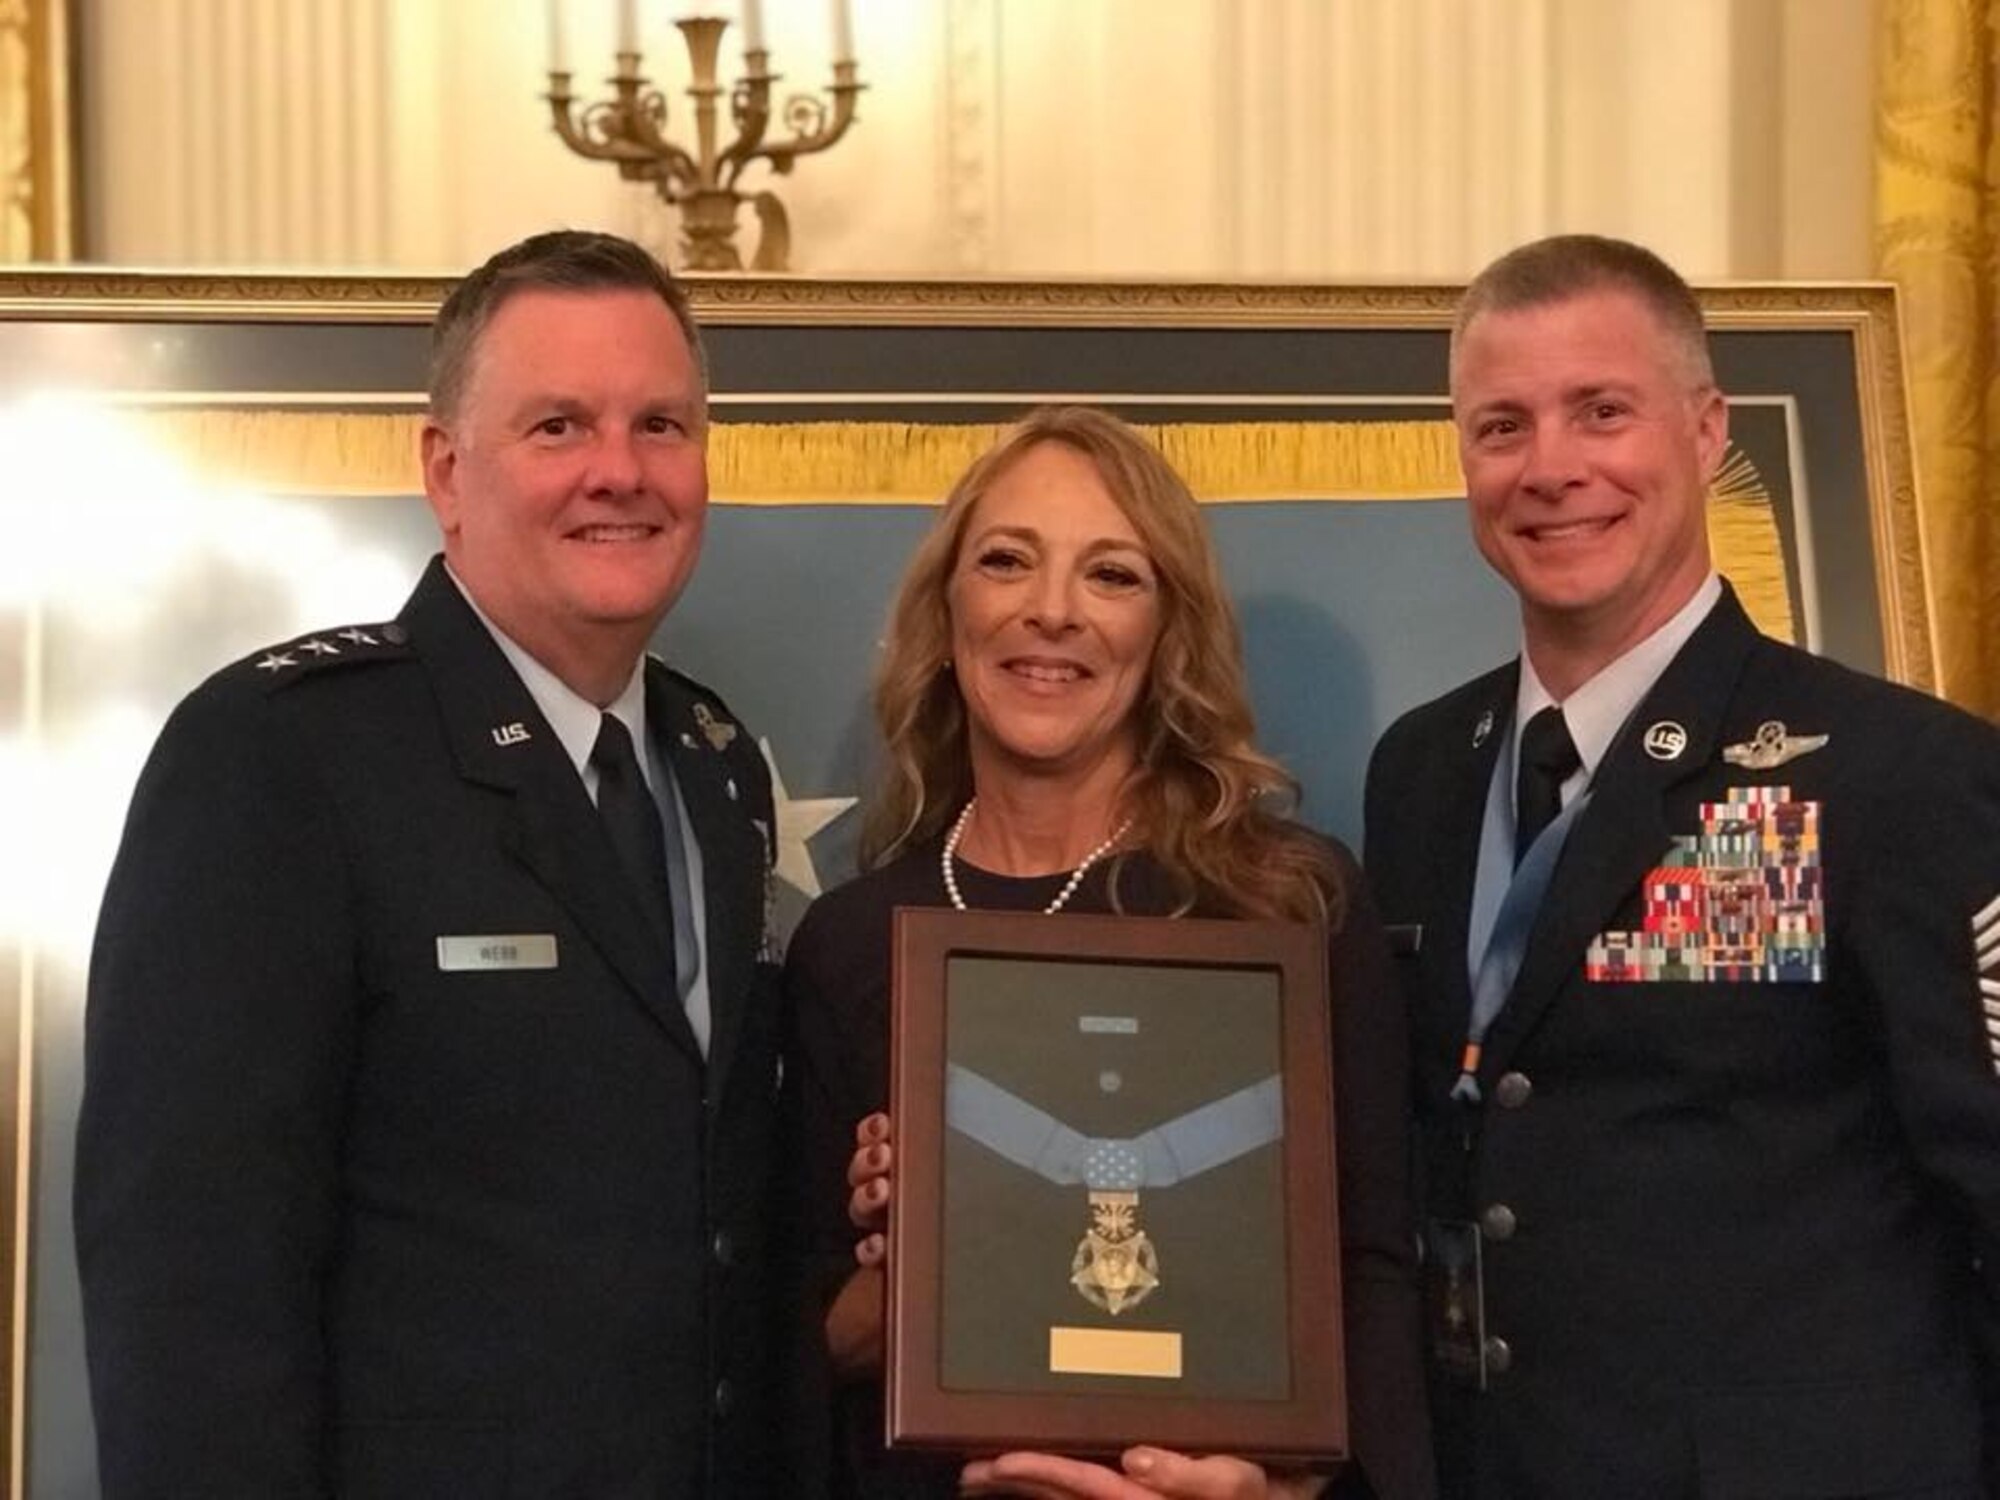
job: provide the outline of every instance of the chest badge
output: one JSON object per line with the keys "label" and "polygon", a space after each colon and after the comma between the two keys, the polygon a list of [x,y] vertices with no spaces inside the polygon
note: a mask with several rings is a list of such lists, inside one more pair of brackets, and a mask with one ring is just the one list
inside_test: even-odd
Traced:
{"label": "chest badge", "polygon": [[1773,720],[1762,723],[1750,741],[1726,746],[1722,752],[1725,762],[1750,769],[1765,770],[1779,768],[1802,756],[1823,748],[1829,741],[1829,734],[1792,735],[1782,721]]}
{"label": "chest badge", "polygon": [[698,702],[693,705],[693,717],[712,749],[718,751],[725,749],[734,739],[738,732],[736,725],[719,719],[714,715],[705,703]]}

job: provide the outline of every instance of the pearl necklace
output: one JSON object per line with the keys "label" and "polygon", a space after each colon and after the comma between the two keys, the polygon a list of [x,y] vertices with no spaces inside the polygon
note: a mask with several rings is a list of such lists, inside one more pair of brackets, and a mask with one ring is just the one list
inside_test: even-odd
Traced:
{"label": "pearl necklace", "polygon": [[[1044,909],[1043,914],[1052,915],[1060,911],[1074,894],[1093,865],[1113,850],[1133,824],[1129,816],[1110,835],[1087,854],[1071,873],[1062,889]],[[976,803],[975,799],[968,802],[954,823],[943,845],[940,864],[943,883],[953,907],[961,912],[968,910],[957,883],[954,870],[954,857]]]}

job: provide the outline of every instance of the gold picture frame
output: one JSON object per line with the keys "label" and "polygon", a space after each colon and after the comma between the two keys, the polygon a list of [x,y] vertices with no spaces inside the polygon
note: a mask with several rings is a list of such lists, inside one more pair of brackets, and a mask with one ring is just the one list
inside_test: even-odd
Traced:
{"label": "gold picture frame", "polygon": [[[1209,500],[1217,532],[1231,566],[1266,547],[1276,581],[1237,584],[1264,737],[1301,770],[1311,820],[1357,832],[1360,766],[1373,733],[1395,712],[1491,664],[1512,637],[1506,600],[1466,544],[1439,429],[1454,286],[884,281],[689,277],[714,372],[718,513],[702,572],[674,624],[676,649],[776,743],[785,772],[795,799],[858,795],[868,736],[861,697],[883,606],[927,504],[990,428],[1045,399],[1102,402],[1164,434]],[[422,405],[427,325],[451,283],[443,278],[50,270],[0,271],[0,412],[51,390],[178,429],[202,425],[223,477],[317,496],[334,515],[391,517],[399,556],[426,545],[406,454]],[[1936,664],[1894,287],[1860,283],[1704,287],[1719,376],[1738,408],[1780,544],[1777,584],[1806,644],[1862,668],[1934,691]],[[7,1470],[15,1496],[38,1475],[88,1466],[72,1269],[65,1254],[68,1135],[80,1061],[77,956],[19,923],[0,929],[9,970],[0,998],[0,1112],[12,1135],[0,1157]],[[46,733],[51,608],[0,598],[0,745]],[[813,603],[843,655],[792,680],[779,654],[726,627],[728,609],[796,597]],[[1426,428],[1405,469],[1379,498],[1342,466],[1390,451],[1371,428]],[[1417,573],[1404,582],[1373,566],[1322,584],[1320,561],[1383,541]],[[825,546],[795,536],[816,526],[877,528],[829,575]],[[1411,602],[1385,658],[1369,621]],[[840,824],[800,841],[839,865]],[[63,496],[17,481],[15,505],[54,506]],[[1382,523],[1351,545],[1325,540],[1363,517]],[[1267,546],[1256,535],[1265,523],[1310,528]],[[273,472],[242,466],[252,452],[281,456]]]}

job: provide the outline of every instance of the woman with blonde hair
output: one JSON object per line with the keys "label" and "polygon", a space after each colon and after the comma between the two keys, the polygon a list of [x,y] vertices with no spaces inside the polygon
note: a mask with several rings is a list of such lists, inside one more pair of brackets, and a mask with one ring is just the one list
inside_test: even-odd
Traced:
{"label": "woman with blonde hair", "polygon": [[[860,877],[813,904],[790,944],[787,981],[798,1028],[794,1071],[804,1198],[832,1385],[834,1493],[868,1497],[956,1494],[960,1465],[882,1451],[879,1394],[883,1297],[879,1221],[888,1198],[887,1076],[892,913],[905,906],[1277,919],[1316,924],[1326,931],[1332,981],[1345,1324],[1355,1460],[1329,1493],[1421,1497],[1432,1492],[1418,1337],[1418,1300],[1406,1149],[1407,1046],[1382,930],[1348,852],[1288,820],[1296,789],[1282,767],[1255,747],[1238,630],[1204,521],[1189,489],[1154,446],[1127,424],[1092,408],[1049,407],[1030,414],[966,471],[909,565],[893,608],[874,699],[887,760],[884,784],[866,816]],[[1128,1474],[1047,1456],[1020,1455],[965,1470],[964,1483],[990,1493],[1251,1495],[1318,1492],[1318,1481],[1275,1478],[1234,1459],[1193,1460],[1147,1450],[1126,1457]]]}

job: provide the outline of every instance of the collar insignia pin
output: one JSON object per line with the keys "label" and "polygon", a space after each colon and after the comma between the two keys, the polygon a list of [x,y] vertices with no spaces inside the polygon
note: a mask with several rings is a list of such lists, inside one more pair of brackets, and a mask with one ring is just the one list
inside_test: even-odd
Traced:
{"label": "collar insignia pin", "polygon": [[1474,748],[1481,747],[1491,735],[1495,724],[1495,716],[1492,710],[1488,709],[1481,715],[1474,728],[1471,743]]}
{"label": "collar insignia pin", "polygon": [[1654,723],[1646,729],[1642,742],[1645,752],[1654,759],[1663,762],[1676,760],[1686,751],[1689,734],[1681,724],[1670,720],[1663,720]]}
{"label": "collar insignia pin", "polygon": [[274,673],[282,669],[295,666],[295,658],[288,653],[272,650],[256,663],[257,669]]}
{"label": "collar insignia pin", "polygon": [[365,630],[358,627],[354,627],[337,632],[340,638],[357,645],[376,645],[377,641],[375,637]]}
{"label": "collar insignia pin", "polygon": [[704,703],[697,702],[693,708],[693,717],[713,750],[721,751],[731,743],[737,734],[737,728],[734,724],[718,720]]}
{"label": "collar insignia pin", "polygon": [[303,641],[297,649],[320,656],[337,656],[341,654],[340,649],[321,639],[314,638]]}
{"label": "collar insignia pin", "polygon": [[491,731],[492,740],[497,746],[506,747],[526,742],[531,739],[531,733],[523,723],[518,721],[494,727]]}
{"label": "collar insignia pin", "polygon": [[1763,722],[1749,741],[1724,747],[1723,759],[1729,763],[1756,770],[1774,769],[1825,746],[1829,742],[1830,735],[1791,735],[1782,721]]}

